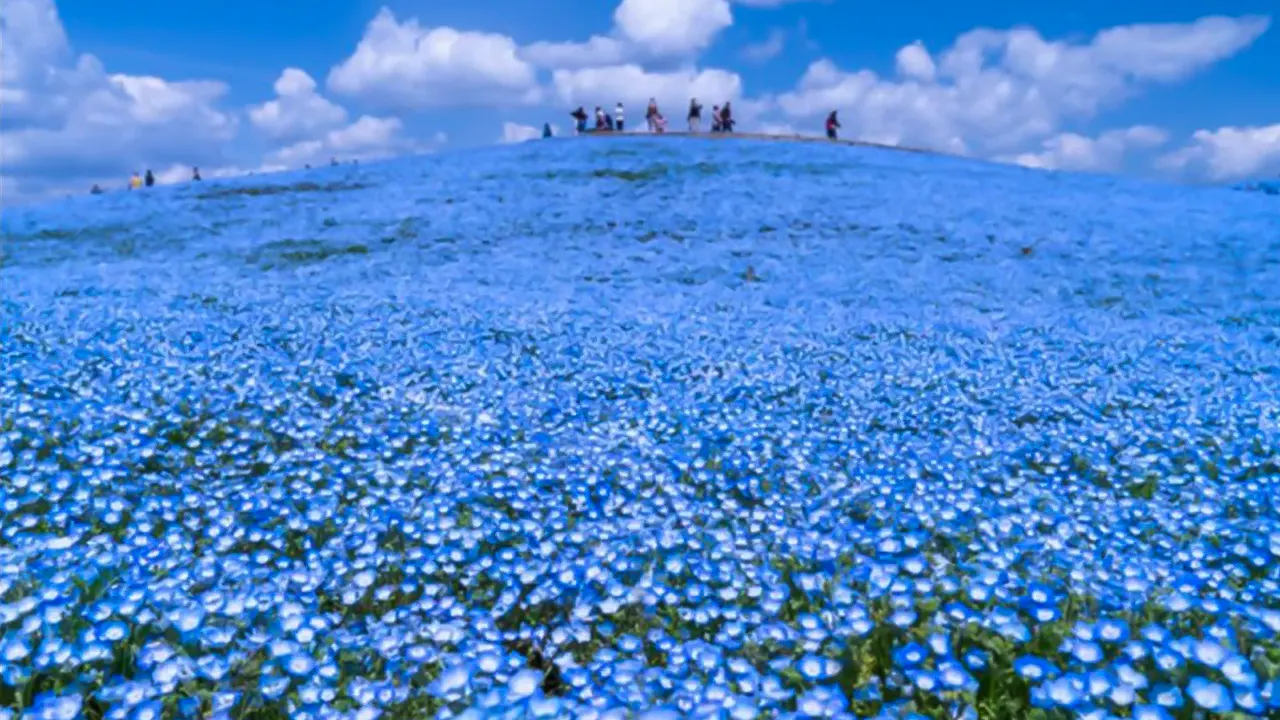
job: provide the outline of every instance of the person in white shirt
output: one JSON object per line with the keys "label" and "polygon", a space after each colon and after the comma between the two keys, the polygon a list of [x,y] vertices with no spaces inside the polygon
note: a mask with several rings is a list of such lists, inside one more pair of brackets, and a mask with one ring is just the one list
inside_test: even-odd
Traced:
{"label": "person in white shirt", "polygon": [[617,132],[624,132],[624,108],[622,103],[618,102],[615,109],[615,128]]}

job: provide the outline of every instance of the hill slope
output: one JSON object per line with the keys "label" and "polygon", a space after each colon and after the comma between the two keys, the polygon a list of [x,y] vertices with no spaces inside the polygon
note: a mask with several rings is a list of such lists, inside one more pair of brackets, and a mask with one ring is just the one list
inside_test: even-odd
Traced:
{"label": "hill slope", "polygon": [[50,709],[82,702],[88,718],[153,702],[166,712],[277,718],[290,704],[317,717],[417,717],[474,705],[586,716],[588,706],[761,714],[1031,717],[1031,709],[1154,706],[1180,686],[1195,705],[1261,717],[1278,701],[1280,421],[1280,205],[1258,194],[1059,174],[866,148],[631,138],[596,142],[563,141],[96,197],[5,213],[0,289],[0,482],[1,705]]}

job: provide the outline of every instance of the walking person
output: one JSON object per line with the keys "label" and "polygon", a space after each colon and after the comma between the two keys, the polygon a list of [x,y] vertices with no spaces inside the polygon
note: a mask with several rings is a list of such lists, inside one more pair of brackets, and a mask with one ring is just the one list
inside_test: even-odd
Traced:
{"label": "walking person", "polygon": [[833,110],[826,119],[826,129],[827,139],[834,140],[838,139],[838,135],[837,131],[841,126],[837,117],[837,111]]}
{"label": "walking person", "polygon": [[691,98],[687,119],[689,132],[694,133],[700,132],[700,125],[702,106],[697,102],[696,98]]}
{"label": "walking person", "polygon": [[615,108],[614,115],[614,124],[617,132],[624,132],[624,108],[622,103],[618,102]]}

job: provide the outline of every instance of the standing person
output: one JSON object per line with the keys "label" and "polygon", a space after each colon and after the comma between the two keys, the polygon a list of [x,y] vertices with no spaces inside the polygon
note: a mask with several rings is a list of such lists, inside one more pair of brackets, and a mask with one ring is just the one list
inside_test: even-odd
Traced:
{"label": "standing person", "polygon": [[700,132],[700,125],[702,106],[697,102],[696,98],[691,98],[687,119],[688,123],[689,132],[694,133]]}
{"label": "standing person", "polygon": [[595,107],[595,130],[599,131],[604,129],[606,124],[606,117],[600,106]]}
{"label": "standing person", "polygon": [[542,133],[542,137],[544,139],[553,137],[553,133],[551,127],[549,123],[544,123],[544,127]]}
{"label": "standing person", "polygon": [[722,108],[720,122],[722,132],[728,133],[732,132],[734,122],[732,117],[732,113],[730,103],[726,102]]}
{"label": "standing person", "polygon": [[837,131],[841,126],[837,117],[837,111],[833,110],[826,119],[826,132],[828,139],[834,140],[838,139]]}
{"label": "standing person", "polygon": [[624,132],[624,108],[622,103],[618,102],[615,108],[614,114],[615,118],[615,127],[618,132]]}
{"label": "standing person", "polygon": [[145,174],[144,182],[147,187],[152,187],[155,183],[155,179],[152,172],[149,168]]}
{"label": "standing person", "polygon": [[655,99],[651,97],[646,112],[646,120],[648,132],[656,132],[656,118],[659,113],[657,104]]}
{"label": "standing person", "polygon": [[580,106],[569,114],[575,121],[575,130],[578,135],[586,132],[587,115],[583,107]]}
{"label": "standing person", "polygon": [[142,180],[138,173],[135,171],[132,175],[129,182],[129,189],[131,190],[141,188],[143,184]]}
{"label": "standing person", "polygon": [[202,180],[202,178],[198,167],[193,167],[193,172],[192,181],[198,182]]}
{"label": "standing person", "polygon": [[722,131],[721,120],[721,110],[719,106],[713,106],[711,121],[711,133],[718,133]]}
{"label": "standing person", "polygon": [[104,191],[102,189],[99,185],[95,183],[90,190],[90,194],[95,195],[103,194]]}

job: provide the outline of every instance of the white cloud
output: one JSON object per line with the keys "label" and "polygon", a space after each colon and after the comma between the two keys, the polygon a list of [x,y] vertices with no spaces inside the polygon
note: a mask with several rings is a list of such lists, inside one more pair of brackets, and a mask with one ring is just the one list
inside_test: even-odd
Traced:
{"label": "white cloud", "polygon": [[685,69],[668,72],[648,72],[636,63],[606,67],[554,71],[552,78],[552,86],[557,97],[565,106],[607,104],[619,101],[641,113],[651,97],[656,99],[668,120],[674,126],[683,120],[690,98],[699,98],[705,106],[739,99],[742,95],[742,79],[735,73],[719,69]]}
{"label": "white cloud", "polygon": [[1158,159],[1158,166],[1163,169],[1188,175],[1207,177],[1214,180],[1223,180],[1267,176],[1280,173],[1280,123],[1268,126],[1242,127],[1225,127],[1214,130],[1199,130],[1194,133],[1189,144]]}
{"label": "white cloud", "polygon": [[0,50],[3,54],[0,90],[5,125],[0,130],[0,150],[7,187],[16,188],[19,201],[61,194],[71,187],[75,193],[106,178],[127,178],[130,172],[177,163],[188,165],[220,162],[226,142],[237,135],[238,119],[217,107],[228,89],[223,83],[211,81],[171,82],[159,77],[108,74],[91,54],[74,57],[52,0],[7,0],[0,22]]}
{"label": "white cloud", "polygon": [[936,74],[936,66],[929,52],[921,42],[917,41],[901,48],[895,56],[897,73],[904,78],[928,83],[934,81]]}
{"label": "white cloud", "polygon": [[[521,57],[539,67],[549,69],[578,69],[666,59],[689,60],[712,45],[721,32],[733,24],[730,0],[621,0],[613,14],[613,26],[606,35],[594,35],[584,42],[535,42],[521,49]],[[777,55],[785,39],[784,35],[775,33],[762,45],[746,51],[749,57],[763,59]],[[734,4],[762,7],[774,7],[799,0],[735,0]]]}
{"label": "white cloud", "polygon": [[446,107],[530,104],[539,101],[539,90],[534,67],[519,56],[516,43],[508,36],[492,33],[460,31],[447,27],[424,28],[416,18],[401,22],[384,6],[368,25],[354,53],[330,72],[327,85],[333,92],[358,97],[384,107],[411,109]]}
{"label": "white cloud", "polygon": [[716,36],[733,22],[728,0],[623,0],[613,14],[616,29],[622,37],[655,54],[668,55],[682,55],[702,50],[709,46]]}
{"label": "white cloud", "polygon": [[999,159],[1034,168],[1098,172],[1119,171],[1128,154],[1133,152],[1151,150],[1166,143],[1170,137],[1165,130],[1151,126],[1140,125],[1124,129],[1108,131],[1093,139],[1076,133],[1062,133],[1044,141],[1040,151],[1032,153],[1023,153]]}
{"label": "white cloud", "polygon": [[1174,81],[1188,76],[1245,48],[1270,26],[1268,18],[1248,17],[1234,18],[1211,17],[1184,24],[1134,25],[1105,30],[1084,44],[1047,40],[1026,27],[1003,31],[979,29],[960,35],[952,46],[935,59],[921,44],[909,45],[897,54],[899,79],[885,79],[870,71],[844,72],[827,59],[812,63],[794,90],[776,98],[778,109],[791,118],[817,120],[833,109],[840,109],[847,136],[891,144],[919,145],[954,152],[1005,155],[1059,133],[1067,121],[1093,118],[1099,111],[1128,97],[1145,83]]}
{"label": "white cloud", "polygon": [[436,145],[443,144],[446,138],[438,134],[431,143],[419,143],[402,137],[403,123],[397,118],[382,118],[364,115],[349,125],[328,132],[317,138],[299,141],[268,154],[268,163],[293,168],[308,164],[322,164],[334,159],[341,161],[380,159],[408,153],[429,151]]}
{"label": "white cloud", "polygon": [[778,56],[786,47],[786,32],[780,29],[773,29],[767,39],[759,43],[746,46],[742,51],[742,56],[750,62],[763,62]]}
{"label": "white cloud", "polygon": [[273,86],[278,98],[248,109],[248,114],[253,125],[273,139],[284,141],[310,137],[341,125],[347,121],[347,111],[318,94],[315,81],[304,71],[294,68],[286,68]]}

